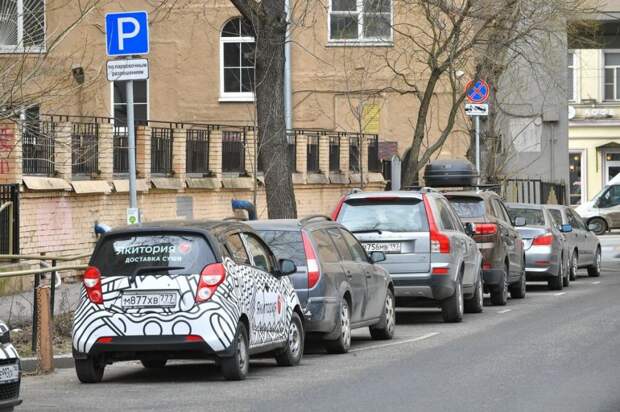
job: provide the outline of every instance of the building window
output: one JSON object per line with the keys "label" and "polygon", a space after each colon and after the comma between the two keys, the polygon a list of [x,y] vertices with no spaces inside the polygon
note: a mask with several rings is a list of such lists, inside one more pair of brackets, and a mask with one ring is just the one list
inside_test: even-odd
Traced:
{"label": "building window", "polygon": [[573,102],[577,100],[576,95],[576,57],[574,52],[568,52],[568,86],[567,90],[568,100]]}
{"label": "building window", "polygon": [[[140,81],[133,81],[134,113],[134,120],[136,125],[147,121],[148,117],[148,87],[147,80],[142,80]],[[116,126],[120,126],[122,127],[127,125],[127,109],[126,86],[126,82],[113,82],[113,112]]]}
{"label": "building window", "polygon": [[255,39],[254,32],[250,24],[241,18],[234,18],[225,24],[221,34],[220,61],[220,100],[225,101],[253,101],[254,97],[255,55]]}
{"label": "building window", "polygon": [[604,58],[605,62],[604,75],[604,99],[607,101],[611,101],[620,100],[620,53],[605,53]]}
{"label": "building window", "polygon": [[577,205],[582,203],[586,200],[584,198],[587,192],[585,185],[585,166],[584,168],[585,155],[583,151],[579,150],[580,151],[569,151],[569,162],[570,200],[570,205]]}
{"label": "building window", "polygon": [[608,184],[610,180],[620,174],[620,151],[607,151],[604,153],[605,175],[605,184]]}
{"label": "building window", "polygon": [[42,52],[45,48],[45,11],[44,0],[0,0],[0,52]]}
{"label": "building window", "polygon": [[328,29],[329,31],[329,40],[332,42],[360,42],[383,43],[392,41],[392,0],[331,0],[330,5]]}

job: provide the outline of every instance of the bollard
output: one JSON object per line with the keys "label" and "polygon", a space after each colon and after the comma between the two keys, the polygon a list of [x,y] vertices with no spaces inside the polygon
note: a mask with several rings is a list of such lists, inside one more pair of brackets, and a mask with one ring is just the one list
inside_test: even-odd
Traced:
{"label": "bollard", "polygon": [[50,373],[54,371],[53,356],[53,334],[52,321],[50,307],[50,288],[46,286],[37,288],[36,292],[37,302],[37,319],[38,323],[37,327],[38,331],[38,349],[37,353],[39,365],[39,370],[43,373]]}

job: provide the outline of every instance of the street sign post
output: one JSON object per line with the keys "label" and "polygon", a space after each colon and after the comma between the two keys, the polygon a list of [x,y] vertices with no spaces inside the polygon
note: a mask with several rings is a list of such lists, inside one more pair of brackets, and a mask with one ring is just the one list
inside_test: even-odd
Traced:
{"label": "street sign post", "polygon": [[[126,96],[128,140],[129,182],[130,203],[127,212],[127,224],[140,223],[140,213],[137,202],[136,175],[136,153],[134,111],[133,84],[134,80],[148,79],[148,61],[144,59],[124,59],[108,61],[107,65],[108,81],[126,81]],[[106,41],[106,49],[108,56],[114,57],[119,56],[129,56],[149,54],[148,14],[144,11],[127,12],[109,13],[105,15]]]}
{"label": "street sign post", "polygon": [[485,103],[489,100],[490,90],[490,86],[485,80],[479,80],[475,82],[472,79],[466,86],[466,97],[467,103],[465,107],[466,114],[474,117],[475,121],[476,159],[476,167],[478,175],[478,184],[480,180],[480,116],[488,116],[488,104]]}

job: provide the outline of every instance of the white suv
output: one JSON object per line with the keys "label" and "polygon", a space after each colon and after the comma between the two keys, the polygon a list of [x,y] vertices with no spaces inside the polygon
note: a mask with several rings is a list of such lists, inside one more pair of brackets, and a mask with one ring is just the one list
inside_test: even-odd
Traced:
{"label": "white suv", "polygon": [[297,296],[287,275],[296,272],[295,264],[289,260],[277,261],[271,251],[251,228],[239,222],[218,222],[156,223],[128,228],[107,233],[98,241],[84,276],[80,303],[75,313],[73,329],[73,353],[78,379],[87,384],[101,381],[106,364],[126,360],[140,360],[146,368],[163,368],[168,359],[217,358],[227,379],[244,379],[248,371],[250,354],[271,352],[280,365],[296,365],[302,357],[304,341],[302,314]]}

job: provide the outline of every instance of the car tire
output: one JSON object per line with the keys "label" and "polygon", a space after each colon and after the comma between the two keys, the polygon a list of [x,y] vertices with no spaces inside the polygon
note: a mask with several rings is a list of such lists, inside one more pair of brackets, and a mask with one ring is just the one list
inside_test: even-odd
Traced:
{"label": "car tire", "polygon": [[[564,274],[563,281],[563,286],[566,287],[570,287],[572,269],[570,270],[563,270],[563,276]],[[563,259],[563,255],[561,258],[561,266],[564,267]]]}
{"label": "car tire", "polygon": [[393,338],[395,329],[396,319],[395,301],[393,293],[390,289],[387,289],[386,297],[384,305],[384,309],[380,321],[376,324],[369,327],[369,330],[372,338],[376,340],[388,340]]}
{"label": "car tire", "polygon": [[441,302],[442,316],[445,322],[454,323],[461,322],[463,318],[464,310],[464,299],[462,285],[462,279],[457,279],[456,286],[454,294],[450,297],[446,299]]}
{"label": "car tire", "polygon": [[464,307],[466,313],[480,313],[483,311],[484,301],[483,291],[482,274],[480,277],[476,285],[474,294],[471,299],[465,300]]}
{"label": "car tire", "polygon": [[346,299],[343,298],[341,301],[337,327],[339,331],[339,337],[334,340],[325,340],[323,343],[327,352],[331,354],[342,354],[349,351],[351,344],[351,310]]}
{"label": "car tire", "polygon": [[588,221],[588,226],[592,225],[593,226],[592,230],[595,234],[599,236],[602,235],[607,232],[608,228],[606,221],[603,219],[598,217],[594,217]]}
{"label": "car tire", "polygon": [[558,290],[562,290],[564,285],[565,272],[564,265],[561,265],[559,269],[559,273],[554,277],[548,280],[548,288],[551,290],[557,291]]}
{"label": "car tire", "polygon": [[164,368],[167,362],[167,359],[142,359],[141,362],[144,368],[151,369],[159,369]]}
{"label": "car tire", "polygon": [[589,277],[599,277],[601,273],[601,262],[602,256],[600,247],[598,247],[596,252],[595,255],[595,263],[587,268]]}
{"label": "car tire", "polygon": [[76,373],[79,380],[83,383],[97,383],[101,382],[104,373],[105,365],[100,358],[88,356],[86,359],[74,359]]}
{"label": "car tire", "polygon": [[276,361],[279,366],[294,366],[299,364],[303,355],[304,347],[304,336],[303,324],[299,315],[295,312],[293,312],[291,319],[286,347],[275,356]]}
{"label": "car tire", "polygon": [[220,365],[223,376],[228,380],[242,380],[246,378],[249,368],[249,358],[248,333],[245,325],[243,322],[239,322],[232,345],[233,345],[233,355],[228,357],[220,358]]}
{"label": "car tire", "polygon": [[509,267],[510,266],[506,265],[505,271],[501,281],[499,285],[494,285],[490,292],[491,298],[491,303],[496,306],[504,306],[507,304],[508,294],[508,279],[507,281],[509,271]]}
{"label": "car tire", "polygon": [[576,249],[571,255],[569,262],[570,267],[569,268],[569,277],[571,281],[575,281],[576,279],[578,267],[578,255]]}
{"label": "car tire", "polygon": [[521,299],[525,298],[526,294],[527,285],[526,284],[526,277],[525,272],[522,272],[519,282],[510,286],[510,295],[512,299]]}

